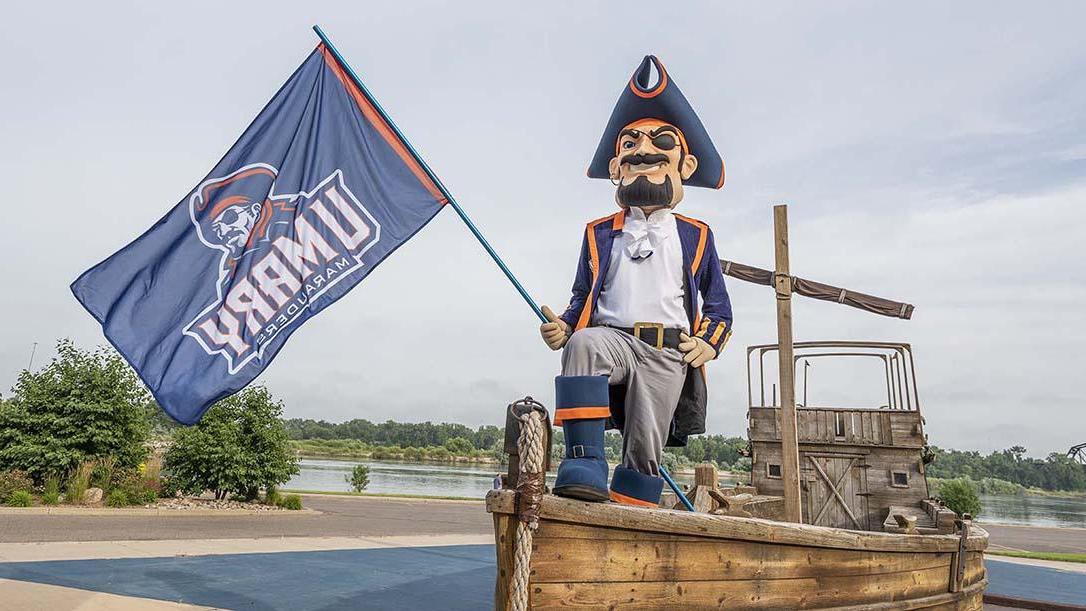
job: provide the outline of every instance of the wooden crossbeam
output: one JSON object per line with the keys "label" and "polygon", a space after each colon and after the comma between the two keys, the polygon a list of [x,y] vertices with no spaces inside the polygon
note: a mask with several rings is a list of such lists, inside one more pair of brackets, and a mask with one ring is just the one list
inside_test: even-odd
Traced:
{"label": "wooden crossbeam", "polygon": [[833,497],[827,498],[817,516],[811,523],[816,525],[824,514],[829,505],[831,500],[835,497],[857,528],[862,529],[858,520],[839,491],[839,489],[843,484],[846,477],[850,475],[856,459],[852,457],[836,483],[834,483],[818,462],[814,456],[808,458],[829,487]]}

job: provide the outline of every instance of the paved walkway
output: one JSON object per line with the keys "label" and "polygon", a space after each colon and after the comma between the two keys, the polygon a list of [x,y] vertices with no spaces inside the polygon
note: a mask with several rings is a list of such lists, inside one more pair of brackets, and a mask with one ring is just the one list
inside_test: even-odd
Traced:
{"label": "paved walkway", "polygon": [[[307,495],[304,502],[314,512],[243,515],[100,515],[76,514],[48,515],[5,512],[0,518],[0,611],[42,608],[84,611],[142,609],[198,610],[211,608],[309,610],[411,608],[484,609],[492,606],[494,563],[492,523],[480,502],[454,502]],[[1086,565],[1048,564],[989,557],[990,593],[1086,605]],[[1086,552],[1086,529],[1054,529],[988,525],[992,547],[1038,551]]]}
{"label": "paved walkway", "polygon": [[492,522],[481,501],[400,500],[377,497],[353,497],[322,495],[304,495],[304,505],[317,512],[271,512],[241,515],[188,515],[180,510],[168,515],[51,515],[7,513],[0,517],[0,542],[96,541],[117,540],[201,539],[333,536],[380,536],[434,534],[493,534]]}
{"label": "paved walkway", "polygon": [[1031,565],[1019,562],[1009,562],[1010,559],[988,556],[985,563],[988,574],[989,583],[987,593],[1022,599],[1082,606],[1086,609],[1086,565],[1074,565],[1070,563],[1062,563],[1063,567],[1055,568],[1050,564],[1046,566]]}
{"label": "paved walkway", "polygon": [[1023,551],[1078,553],[1086,553],[1086,529],[1066,527],[1055,528],[989,524],[980,521],[980,525],[990,533],[990,549],[1006,549]]}
{"label": "paved walkway", "polygon": [[[325,611],[353,609],[409,609],[476,610],[492,608],[495,567],[493,544],[482,545],[214,555],[210,556],[50,561],[0,564],[0,579],[18,580],[119,595],[238,610]],[[7,598],[0,596],[0,610],[5,608]],[[58,611],[63,608],[51,603],[48,608]]]}

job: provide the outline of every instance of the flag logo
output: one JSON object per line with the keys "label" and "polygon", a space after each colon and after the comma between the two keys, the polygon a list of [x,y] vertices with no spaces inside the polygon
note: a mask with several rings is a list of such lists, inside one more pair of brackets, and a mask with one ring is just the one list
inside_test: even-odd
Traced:
{"label": "flag logo", "polygon": [[380,225],[346,185],[342,171],[337,169],[308,191],[290,194],[275,194],[276,167],[256,162],[226,175],[204,181],[189,198],[189,217],[203,246],[222,252],[215,284],[216,298],[180,331],[195,340],[208,354],[225,358],[229,374],[235,374],[252,359],[260,356],[268,342],[296,321],[312,301],[363,266],[362,255],[380,240]]}

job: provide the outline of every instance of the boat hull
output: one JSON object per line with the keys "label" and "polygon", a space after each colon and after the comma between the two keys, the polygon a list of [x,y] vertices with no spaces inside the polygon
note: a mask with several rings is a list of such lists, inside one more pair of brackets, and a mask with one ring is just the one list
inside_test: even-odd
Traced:
{"label": "boat hull", "polygon": [[[658,609],[816,609],[828,610],[935,609],[980,610],[986,581],[983,559],[988,534],[975,526],[967,540],[954,535],[895,535],[783,523],[765,520],[587,503],[545,495],[540,508],[540,522],[533,536],[529,583],[529,608]],[[490,493],[486,503],[494,518],[498,566],[496,608],[505,609],[513,569],[517,518],[513,511],[514,492],[505,490]]]}

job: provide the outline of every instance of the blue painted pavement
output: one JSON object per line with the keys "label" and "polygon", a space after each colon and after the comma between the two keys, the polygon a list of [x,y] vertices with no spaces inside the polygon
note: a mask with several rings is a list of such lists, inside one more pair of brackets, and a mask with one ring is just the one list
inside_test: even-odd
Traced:
{"label": "blue painted pavement", "polygon": [[1030,565],[998,561],[988,557],[985,563],[989,580],[988,593],[1030,600],[1086,606],[1086,574]]}
{"label": "blue painted pavement", "polygon": [[[457,546],[244,554],[206,556],[0,563],[0,577],[117,594],[231,609],[262,609],[292,611],[329,611],[343,609],[410,609],[475,610],[492,608],[495,573],[494,548],[490,545]],[[988,593],[1067,604],[1086,605],[1086,575],[1056,569],[988,560],[987,565],[989,581]]]}
{"label": "blue painted pavement", "polygon": [[495,573],[495,555],[493,545],[421,547],[177,557],[0,563],[0,578],[28,581],[123,595],[150,598],[232,609],[259,609],[299,611],[327,611],[343,609],[412,609],[475,610],[492,608]]}

